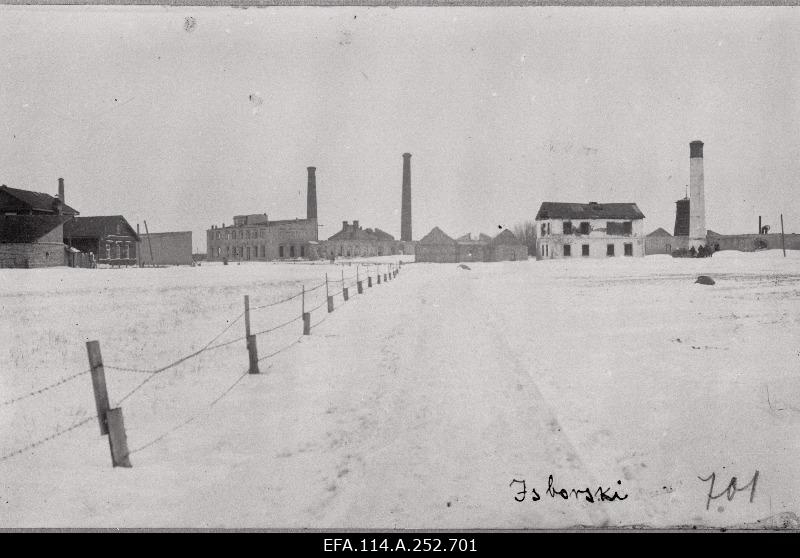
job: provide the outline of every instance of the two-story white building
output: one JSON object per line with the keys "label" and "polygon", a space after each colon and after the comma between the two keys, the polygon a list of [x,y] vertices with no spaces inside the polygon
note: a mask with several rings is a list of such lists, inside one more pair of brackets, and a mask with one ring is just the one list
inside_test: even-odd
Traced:
{"label": "two-story white building", "polygon": [[635,203],[614,203],[602,204],[591,202],[587,204],[571,203],[543,202],[536,216],[536,259],[583,257],[601,258],[610,257],[644,257],[644,230],[643,223],[644,215]]}

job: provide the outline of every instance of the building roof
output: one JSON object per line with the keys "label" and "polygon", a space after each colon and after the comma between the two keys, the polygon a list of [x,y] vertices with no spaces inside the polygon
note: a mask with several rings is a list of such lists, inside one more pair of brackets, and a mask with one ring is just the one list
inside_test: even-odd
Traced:
{"label": "building roof", "polygon": [[646,236],[651,237],[655,237],[672,236],[669,232],[664,229],[660,227],[659,228],[653,231]]}
{"label": "building roof", "polygon": [[[26,208],[37,211],[42,211],[51,213],[55,213],[54,206],[57,198],[49,194],[18,189],[9,187],[5,185],[0,185],[0,191],[4,192],[21,202]],[[62,214],[71,215],[79,215],[78,211],[64,203],[62,210]]]}
{"label": "building roof", "polygon": [[328,241],[340,241],[344,240],[363,241],[391,241],[395,240],[393,236],[377,228],[373,229],[369,228],[365,229],[351,225],[346,225],[338,232],[330,237]]}
{"label": "building roof", "polygon": [[472,238],[471,233],[467,233],[455,239],[457,242],[462,244],[467,243],[477,244],[481,244],[489,242],[493,238],[483,233],[479,233],[478,239]]}
{"label": "building roof", "polygon": [[59,215],[10,215],[6,216],[0,216],[0,243],[33,243],[40,239],[71,218],[71,216]]}
{"label": "building roof", "polygon": [[524,245],[509,229],[505,229],[497,235],[489,242],[489,246],[508,245]]}
{"label": "building roof", "polygon": [[438,227],[434,227],[430,232],[421,239],[420,239],[418,243],[425,244],[452,244],[457,242],[445,233]]}
{"label": "building roof", "polygon": [[609,203],[601,204],[591,202],[587,204],[551,202],[543,202],[536,216],[536,220],[549,219],[643,219],[644,215],[635,203]]}
{"label": "building roof", "polygon": [[121,234],[117,232],[121,228],[127,234],[134,237],[136,241],[140,240],[136,232],[121,215],[103,216],[77,217],[65,223],[64,228],[64,238],[100,238],[107,234]]}

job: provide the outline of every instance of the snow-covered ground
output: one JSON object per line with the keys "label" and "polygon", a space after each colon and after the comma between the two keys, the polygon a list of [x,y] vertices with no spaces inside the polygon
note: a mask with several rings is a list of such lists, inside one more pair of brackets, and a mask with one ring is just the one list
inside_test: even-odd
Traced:
{"label": "snow-covered ground", "polygon": [[[0,527],[170,527],[521,528],[616,525],[796,526],[800,495],[800,256],[773,251],[753,254],[722,252],[709,259],[638,258],[498,263],[404,265],[398,278],[345,301],[337,294],[335,312],[314,311],[312,336],[302,337],[300,320],[257,338],[260,357],[289,347],[261,363],[261,375],[248,375],[242,314],[245,293],[255,309],[333,279],[355,276],[356,266],[255,263],[188,268],[0,270],[0,335],[0,457],[0,511]],[[133,469],[111,468],[107,439],[99,435],[88,373],[26,399],[8,402],[88,368],[85,341],[100,340],[112,404],[149,379],[122,403]],[[301,297],[252,312],[254,333],[299,317]],[[549,474],[557,489],[609,488],[628,498],[607,503],[547,494]],[[716,473],[715,496],[724,492],[733,476],[744,487],[758,470],[757,486],[707,502],[708,476]],[[155,370],[203,347],[233,322],[213,345],[233,341],[153,376],[139,370]],[[85,424],[20,454],[7,454],[88,418]],[[537,491],[541,500],[515,501],[522,484]],[[306,297],[307,310],[324,302],[324,286]],[[714,277],[714,287],[693,283],[699,273]]]}

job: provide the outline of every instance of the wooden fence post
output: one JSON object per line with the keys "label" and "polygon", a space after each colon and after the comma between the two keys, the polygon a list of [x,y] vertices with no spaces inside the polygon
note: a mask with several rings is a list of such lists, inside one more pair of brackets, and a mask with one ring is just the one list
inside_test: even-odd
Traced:
{"label": "wooden fence post", "polygon": [[786,257],[785,240],[784,229],[783,216],[784,215],[780,214],[781,226],[781,237],[783,253],[783,256]]}
{"label": "wooden fence post", "polygon": [[326,291],[327,305],[327,309],[328,313],[332,313],[334,309],[333,304],[333,299],[330,295],[329,293],[328,282],[328,277],[326,272]]}
{"label": "wooden fence post", "polygon": [[131,467],[122,412],[121,408],[109,409],[109,402],[99,341],[87,341],[87,349],[91,370],[92,382],[101,435],[108,435],[113,467]]}
{"label": "wooden fence post", "polygon": [[255,335],[251,335],[250,312],[249,301],[249,295],[244,295],[245,313],[246,342],[249,358],[249,374],[259,374],[258,359],[256,337]]}
{"label": "wooden fence post", "polygon": [[113,467],[124,467],[128,468],[132,467],[129,457],[129,453],[122,411],[121,407],[107,410],[107,420],[109,432],[109,441]]}
{"label": "wooden fence post", "polygon": [[93,388],[97,414],[101,435],[108,435],[108,428],[106,418],[107,412],[109,409],[109,402],[102,359],[99,342],[95,340],[86,342],[89,364],[90,362],[92,384]]}

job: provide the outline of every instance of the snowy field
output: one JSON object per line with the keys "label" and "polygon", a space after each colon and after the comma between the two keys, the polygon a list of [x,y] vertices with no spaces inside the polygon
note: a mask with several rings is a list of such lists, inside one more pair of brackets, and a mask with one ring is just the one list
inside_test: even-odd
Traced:
{"label": "snowy field", "polygon": [[[0,527],[531,528],[578,526],[799,526],[800,470],[800,256],[772,251],[761,253],[722,252],[709,259],[674,259],[665,255],[631,259],[485,263],[404,265],[396,279],[344,300],[336,294],[336,311],[314,310],[312,335],[302,337],[301,298],[267,306],[333,279],[355,276],[356,266],[261,263],[175,268],[0,270],[0,457]],[[133,469],[111,468],[107,438],[98,435],[85,341],[100,340],[111,402],[122,406]],[[257,338],[261,364],[261,375],[247,375],[242,298],[250,295],[254,333],[289,324]],[[588,502],[584,493],[548,494],[548,476],[554,476],[554,490],[608,489],[625,500]],[[325,302],[324,285],[306,296],[307,311]],[[157,374],[149,373],[209,345],[213,348]],[[743,489],[758,471],[756,486],[723,494],[734,476]],[[716,286],[694,284],[698,273],[713,276]],[[715,473],[714,500],[707,499],[711,473]],[[360,277],[376,269],[361,262]],[[33,447],[26,446],[60,432],[55,438]],[[66,377],[67,382],[33,393]]]}

